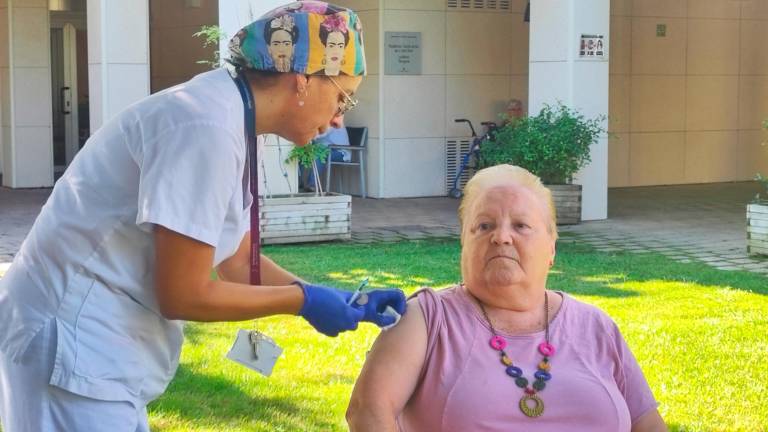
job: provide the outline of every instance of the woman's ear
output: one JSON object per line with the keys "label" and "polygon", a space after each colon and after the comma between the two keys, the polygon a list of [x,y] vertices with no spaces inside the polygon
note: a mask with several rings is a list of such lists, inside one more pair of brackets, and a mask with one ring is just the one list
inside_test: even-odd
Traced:
{"label": "woman's ear", "polygon": [[553,242],[551,249],[551,255],[549,264],[551,268],[554,264],[554,263],[556,255],[556,244]]}
{"label": "woman's ear", "polygon": [[306,75],[300,74],[295,74],[296,86],[296,90],[298,95],[302,95],[306,93],[307,92],[308,84],[308,78]]}

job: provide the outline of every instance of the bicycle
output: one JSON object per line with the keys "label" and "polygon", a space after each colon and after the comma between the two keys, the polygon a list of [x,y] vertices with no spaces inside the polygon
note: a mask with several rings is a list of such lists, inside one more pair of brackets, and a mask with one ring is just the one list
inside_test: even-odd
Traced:
{"label": "bicycle", "polygon": [[[467,123],[472,133],[472,143],[468,152],[462,157],[462,161],[453,182],[453,186],[450,190],[448,196],[458,199],[462,197],[463,193],[460,187],[459,183],[464,170],[477,167],[477,162],[481,143],[486,140],[491,138],[493,132],[497,127],[496,123],[492,122],[482,122],[481,125],[485,127],[486,131],[484,135],[480,136],[477,135],[471,121],[467,119],[454,119],[455,123]],[[474,160],[474,165],[470,165],[471,160]]]}

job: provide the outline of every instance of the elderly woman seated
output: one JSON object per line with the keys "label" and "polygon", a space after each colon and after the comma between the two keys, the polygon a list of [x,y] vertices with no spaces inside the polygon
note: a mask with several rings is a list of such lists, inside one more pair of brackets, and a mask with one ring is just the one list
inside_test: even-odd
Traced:
{"label": "elderly woman seated", "polygon": [[555,259],[556,219],[550,191],[526,170],[508,164],[480,170],[469,182],[459,212],[461,224],[461,258],[462,284],[438,291],[422,290],[414,295],[400,324],[380,335],[369,354],[353,392],[346,416],[352,431],[571,431],[666,431],[666,427],[657,410],[657,404],[639,367],[615,323],[603,312],[562,292],[546,290],[547,274]]}

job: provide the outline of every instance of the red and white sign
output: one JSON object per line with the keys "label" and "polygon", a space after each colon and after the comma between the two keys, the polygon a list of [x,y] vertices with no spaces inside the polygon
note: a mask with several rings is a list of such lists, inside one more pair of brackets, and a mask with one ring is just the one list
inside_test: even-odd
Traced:
{"label": "red and white sign", "polygon": [[605,43],[603,35],[591,35],[581,34],[579,56],[582,58],[589,58],[600,59],[605,58]]}

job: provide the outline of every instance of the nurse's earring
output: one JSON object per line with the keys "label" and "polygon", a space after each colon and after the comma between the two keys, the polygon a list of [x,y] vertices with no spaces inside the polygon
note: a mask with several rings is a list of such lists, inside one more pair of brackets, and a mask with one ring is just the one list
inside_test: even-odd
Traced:
{"label": "nurse's earring", "polygon": [[[305,104],[304,99],[303,101],[301,93],[297,92],[298,106],[303,107]],[[304,95],[305,96],[309,95],[308,94],[305,90]]]}

